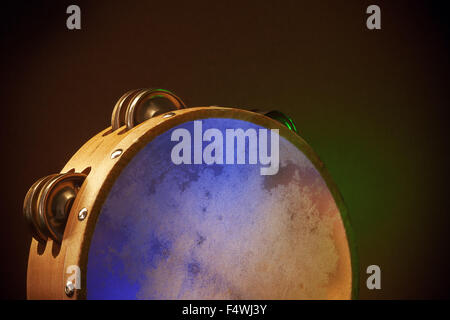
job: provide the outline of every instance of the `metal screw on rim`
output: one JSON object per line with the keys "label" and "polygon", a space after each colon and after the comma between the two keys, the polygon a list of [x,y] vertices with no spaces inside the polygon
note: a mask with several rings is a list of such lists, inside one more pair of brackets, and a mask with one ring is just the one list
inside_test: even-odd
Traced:
{"label": "metal screw on rim", "polygon": [[78,214],[78,218],[81,222],[82,221],[86,218],[88,211],[86,208],[82,208],[79,212]]}
{"label": "metal screw on rim", "polygon": [[169,113],[168,113],[162,116],[163,118],[167,118],[171,117],[175,115],[175,113],[171,112]]}
{"label": "metal screw on rim", "polygon": [[74,293],[75,289],[75,288],[72,282],[71,281],[67,281],[66,283],[65,290],[64,288],[65,292],[65,293],[68,297],[72,297]]}
{"label": "metal screw on rim", "polygon": [[122,149],[118,149],[114,151],[111,154],[111,159],[114,159],[118,157],[122,154],[123,150]]}

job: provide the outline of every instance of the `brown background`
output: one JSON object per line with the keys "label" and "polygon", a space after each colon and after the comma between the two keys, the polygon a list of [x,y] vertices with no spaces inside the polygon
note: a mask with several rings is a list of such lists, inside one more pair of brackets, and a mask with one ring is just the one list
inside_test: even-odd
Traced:
{"label": "brown background", "polygon": [[[382,291],[370,291],[361,287],[360,298],[448,298],[448,239],[447,180],[448,34],[447,9],[439,3],[403,1],[285,1],[234,2],[222,1],[185,2],[157,1],[37,1],[32,3],[2,2],[1,59],[1,160],[3,177],[1,191],[1,298],[25,299],[27,254],[30,239],[21,216],[23,198],[29,186],[39,177],[59,171],[74,152],[93,135],[107,126],[114,103],[122,93],[134,88],[157,87],[172,90],[191,106],[205,105],[248,106],[255,108],[276,108],[292,115],[303,135],[325,162],[347,202],[358,242],[362,273],[370,263],[382,266]],[[372,2],[380,5],[382,12],[382,31],[368,31],[365,26],[365,10]],[[66,27],[66,7],[75,2],[82,9],[82,31],[69,31]]]}

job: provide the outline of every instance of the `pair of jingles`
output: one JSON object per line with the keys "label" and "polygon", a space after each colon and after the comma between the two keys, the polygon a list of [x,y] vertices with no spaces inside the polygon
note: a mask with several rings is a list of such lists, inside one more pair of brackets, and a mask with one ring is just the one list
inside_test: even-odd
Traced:
{"label": "pair of jingles", "polygon": [[[355,297],[357,289],[357,261],[347,213],[340,194],[320,160],[311,148],[300,136],[292,120],[278,111],[263,112],[216,106],[187,108],[180,98],[168,91],[159,89],[144,89],[129,91],[119,99],[112,113],[111,125],[84,144],[59,173],[47,176],[37,181],[29,190],[24,201],[24,213],[33,233],[28,265],[27,292],[28,299],[346,299]],[[244,147],[239,150],[237,138],[235,152],[252,150],[250,138],[265,128],[278,133],[278,151],[272,147],[271,153],[279,151],[279,169],[275,175],[260,175],[259,167],[249,162],[233,165],[217,163],[173,163],[174,130],[190,131],[200,121],[204,132],[226,134],[231,128],[244,133]],[[204,136],[204,144],[208,143],[208,137]],[[189,141],[185,149],[192,147]]]}

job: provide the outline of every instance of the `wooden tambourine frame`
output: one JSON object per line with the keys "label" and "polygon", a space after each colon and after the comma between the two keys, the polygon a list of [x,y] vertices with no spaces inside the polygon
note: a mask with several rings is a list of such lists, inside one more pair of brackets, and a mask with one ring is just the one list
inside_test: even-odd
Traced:
{"label": "wooden tambourine frame", "polygon": [[[157,136],[180,124],[190,121],[211,118],[227,118],[243,120],[268,128],[279,129],[279,134],[300,149],[318,170],[325,181],[338,207],[345,228],[351,256],[352,280],[352,298],[357,298],[358,282],[358,263],[355,244],[346,207],[338,190],[320,159],[306,142],[298,135],[287,128],[277,121],[257,113],[239,109],[218,107],[197,107],[177,110],[149,119],[127,131],[125,127],[112,131],[110,127],[96,135],[80,148],[64,167],[61,173],[72,172],[89,172],[78,193],[70,211],[61,245],[49,238],[45,245],[33,239],[30,248],[27,277],[27,299],[54,299],[69,300],[86,298],[86,276],[89,248],[99,214],[111,188],[122,170],[139,151]],[[70,266],[78,266],[81,273],[81,289],[75,290],[72,296],[65,295],[65,287],[68,279],[72,274],[66,273]],[[86,217],[80,221],[78,216],[81,210],[87,211]]]}

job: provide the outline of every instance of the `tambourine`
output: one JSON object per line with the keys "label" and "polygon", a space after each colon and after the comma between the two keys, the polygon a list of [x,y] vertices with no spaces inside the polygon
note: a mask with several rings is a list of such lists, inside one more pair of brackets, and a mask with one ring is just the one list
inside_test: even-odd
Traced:
{"label": "tambourine", "polygon": [[301,137],[292,119],[277,111],[263,111],[213,106],[187,108],[181,99],[169,91],[158,89],[142,89],[128,92],[119,99],[112,113],[111,126],[95,136],[79,149],[60,172],[38,180],[29,190],[24,200],[24,214],[33,235],[29,256],[27,278],[27,298],[32,299],[349,299],[357,295],[357,261],[355,247],[345,206],[336,186],[317,155]]}

